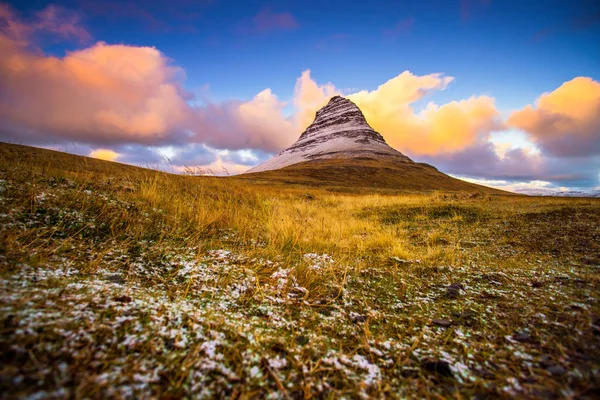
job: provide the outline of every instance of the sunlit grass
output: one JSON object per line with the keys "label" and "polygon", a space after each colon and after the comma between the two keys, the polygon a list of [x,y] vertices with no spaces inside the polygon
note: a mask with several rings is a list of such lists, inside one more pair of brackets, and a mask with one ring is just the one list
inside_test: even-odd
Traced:
{"label": "sunlit grass", "polygon": [[[181,176],[47,151],[3,144],[0,148],[0,267],[3,293],[0,347],[2,368],[1,392],[18,397],[36,393],[83,397],[253,397],[270,395],[281,398],[384,396],[417,397],[526,396],[588,396],[598,389],[598,303],[600,252],[600,204],[599,200],[536,198],[461,191],[406,193],[396,191],[275,183],[237,178]],[[454,297],[450,284],[461,284]]]}

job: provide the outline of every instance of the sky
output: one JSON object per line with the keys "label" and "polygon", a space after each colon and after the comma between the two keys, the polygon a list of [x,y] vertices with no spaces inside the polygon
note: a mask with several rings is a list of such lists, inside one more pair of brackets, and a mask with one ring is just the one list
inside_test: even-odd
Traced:
{"label": "sky", "polygon": [[417,161],[429,163],[454,176],[509,190],[600,190],[600,2],[593,0],[456,0],[355,2],[331,0],[309,1],[226,1],[214,0],[128,1],[104,0],[34,1],[0,2],[0,141],[39,146],[108,160],[179,172],[192,169],[237,175],[291,145],[332,95],[344,95],[358,105],[373,128],[380,132],[390,145]]}

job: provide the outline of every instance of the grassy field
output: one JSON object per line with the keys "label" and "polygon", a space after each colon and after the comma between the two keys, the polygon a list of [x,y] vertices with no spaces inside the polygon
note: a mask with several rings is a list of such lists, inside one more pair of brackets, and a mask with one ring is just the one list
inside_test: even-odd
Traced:
{"label": "grassy field", "polygon": [[0,144],[0,398],[291,398],[598,398],[600,394],[600,199],[540,198],[502,195],[494,191],[412,193],[390,190],[287,183],[283,178],[270,185],[263,179],[181,176],[17,145]]}
{"label": "grassy field", "polygon": [[403,188],[403,193],[431,191],[433,187],[437,190],[450,191],[458,191],[483,194],[501,194],[508,195],[509,193],[499,190],[466,182],[446,175],[429,165],[422,163],[395,161],[391,159],[375,159],[363,157],[358,159],[323,159],[300,163],[278,170],[240,175],[236,179],[269,185],[306,186],[324,188],[330,190],[340,190],[344,192],[365,193],[373,193],[374,189],[379,193],[398,194],[397,188]]}

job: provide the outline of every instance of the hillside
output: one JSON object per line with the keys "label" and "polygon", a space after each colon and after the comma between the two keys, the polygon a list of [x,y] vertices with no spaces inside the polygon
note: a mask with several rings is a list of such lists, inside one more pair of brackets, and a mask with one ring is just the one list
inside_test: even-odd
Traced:
{"label": "hillside", "polygon": [[282,398],[598,398],[600,346],[600,275],[600,200],[473,194],[460,191],[415,193],[385,191],[369,188],[355,191],[295,182],[267,185],[251,176],[227,178],[182,176],[29,147],[0,143],[0,393],[2,398]]}
{"label": "hillside", "polygon": [[294,185],[302,185],[318,187],[334,187],[359,190],[372,189],[385,189],[409,192],[431,192],[436,190],[452,192],[461,192],[510,195],[510,193],[496,189],[474,184],[457,179],[444,174],[428,164],[362,157],[350,160],[346,159],[332,159],[309,161],[296,164],[279,169],[240,175],[236,179],[250,180],[270,184],[274,182],[281,184]]}

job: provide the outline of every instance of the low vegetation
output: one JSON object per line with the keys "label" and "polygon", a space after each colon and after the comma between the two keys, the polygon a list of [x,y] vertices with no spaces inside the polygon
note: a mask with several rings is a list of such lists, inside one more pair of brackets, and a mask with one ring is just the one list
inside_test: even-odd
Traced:
{"label": "low vegetation", "polygon": [[596,199],[561,199],[502,195],[493,191],[454,191],[418,193],[305,184],[266,183],[264,179],[199,177],[175,175],[22,146],[0,144],[0,393],[6,398],[150,398],[383,398],[497,398],[597,398],[600,394],[600,301],[600,201]]}

